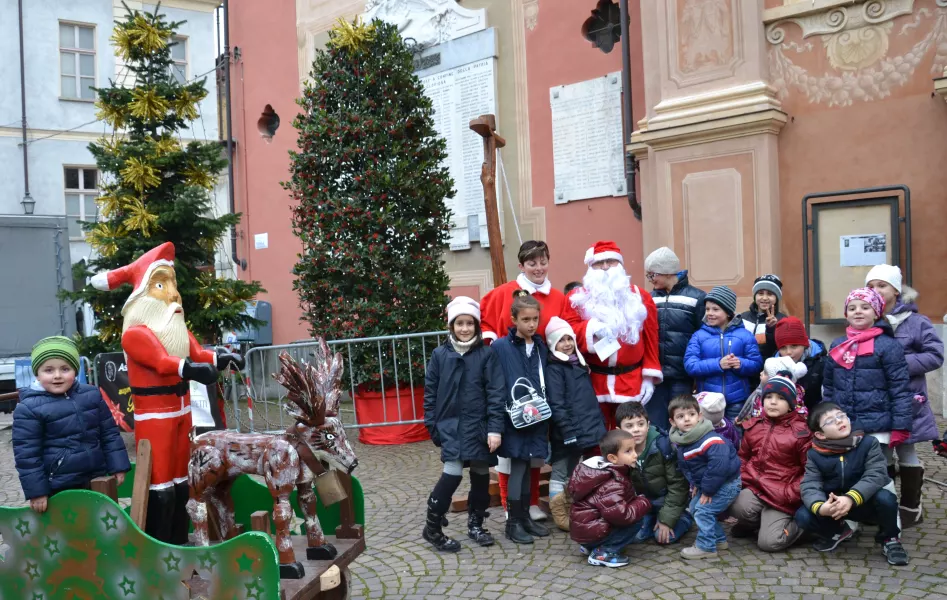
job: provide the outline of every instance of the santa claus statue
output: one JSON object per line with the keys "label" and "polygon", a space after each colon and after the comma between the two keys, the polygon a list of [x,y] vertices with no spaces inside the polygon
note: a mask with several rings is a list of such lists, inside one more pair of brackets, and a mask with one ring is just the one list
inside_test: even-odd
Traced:
{"label": "santa claus statue", "polygon": [[133,263],[115,270],[96,274],[91,283],[98,290],[113,290],[126,283],[134,288],[121,310],[124,318],[122,340],[133,401],[136,443],[144,438],[150,441],[152,452],[151,480],[145,532],[163,542],[184,545],[187,541],[189,519],[186,510],[189,490],[188,485],[189,435],[192,425],[188,380],[193,380],[206,385],[216,384],[218,371],[233,365],[243,368],[243,359],[237,354],[220,354],[204,349],[187,329],[174,269],[174,245],[168,242],[150,250]]}
{"label": "santa claus statue", "polygon": [[[569,322],[576,334],[576,342],[586,358],[591,372],[592,383],[609,430],[616,427],[614,416],[618,404],[631,401],[647,404],[653,394],[655,385],[663,380],[658,350],[658,326],[656,308],[651,296],[632,284],[623,267],[623,258],[617,245],[611,241],[600,241],[586,251],[585,262],[588,268],[583,278],[583,286],[572,291],[568,297],[563,317]],[[667,428],[666,424],[654,424]]]}

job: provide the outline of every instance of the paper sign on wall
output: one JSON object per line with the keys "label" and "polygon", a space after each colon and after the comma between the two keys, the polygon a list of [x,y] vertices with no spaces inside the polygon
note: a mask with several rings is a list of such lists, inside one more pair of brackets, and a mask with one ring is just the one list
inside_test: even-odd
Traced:
{"label": "paper sign on wall", "polygon": [[873,266],[887,262],[887,245],[886,234],[880,233],[878,234],[848,235],[840,236],[840,263],[842,267]]}
{"label": "paper sign on wall", "polygon": [[255,249],[264,249],[268,248],[268,233],[254,234],[254,241]]}

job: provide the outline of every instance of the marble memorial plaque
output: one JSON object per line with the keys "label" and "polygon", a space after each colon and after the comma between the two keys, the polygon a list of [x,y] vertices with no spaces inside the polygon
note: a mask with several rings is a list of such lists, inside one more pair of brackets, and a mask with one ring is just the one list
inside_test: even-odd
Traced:
{"label": "marble memorial plaque", "polygon": [[561,204],[576,200],[624,195],[626,191],[622,142],[621,74],[616,72],[596,79],[550,88],[554,165],[554,203]]}

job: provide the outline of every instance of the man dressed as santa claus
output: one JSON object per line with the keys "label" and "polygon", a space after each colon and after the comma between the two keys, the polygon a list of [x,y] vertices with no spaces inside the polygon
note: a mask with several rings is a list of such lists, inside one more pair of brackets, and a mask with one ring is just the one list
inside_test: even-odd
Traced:
{"label": "man dressed as santa claus", "polygon": [[[631,401],[647,404],[653,394],[655,385],[663,380],[658,349],[658,325],[655,305],[650,295],[632,284],[623,267],[623,258],[617,245],[611,241],[599,241],[586,252],[585,263],[589,267],[583,279],[583,286],[571,291],[563,316],[576,332],[576,342],[586,358],[591,372],[592,383],[609,431],[616,427],[614,416],[618,404]],[[667,427],[667,423],[654,425]]]}
{"label": "man dressed as santa claus", "polygon": [[189,520],[186,509],[189,492],[187,479],[190,444],[189,435],[192,423],[188,380],[193,380],[206,385],[215,384],[219,372],[232,364],[243,369],[244,360],[237,354],[219,354],[201,347],[186,326],[174,269],[174,245],[169,242],[152,249],[127,266],[95,275],[91,283],[98,290],[113,290],[124,284],[131,284],[134,289],[121,310],[124,318],[122,339],[134,407],[136,445],[142,438],[150,441],[152,452],[151,481],[145,531],[155,539],[179,545],[186,544]]}

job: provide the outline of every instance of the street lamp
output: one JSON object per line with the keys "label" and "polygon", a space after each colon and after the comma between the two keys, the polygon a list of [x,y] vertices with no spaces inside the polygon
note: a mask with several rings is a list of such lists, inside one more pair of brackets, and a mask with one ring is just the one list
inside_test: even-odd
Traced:
{"label": "street lamp", "polygon": [[31,215],[33,214],[36,202],[32,199],[31,195],[27,192],[21,202],[23,206],[25,216],[26,215]]}

